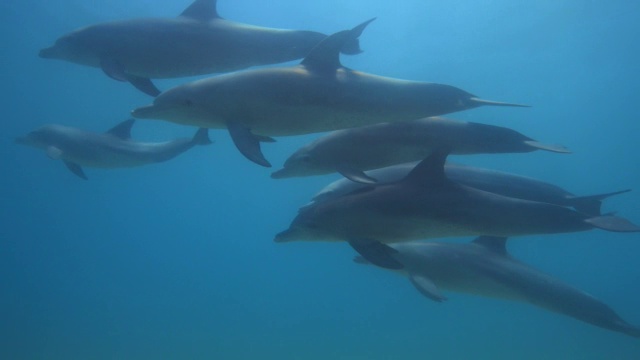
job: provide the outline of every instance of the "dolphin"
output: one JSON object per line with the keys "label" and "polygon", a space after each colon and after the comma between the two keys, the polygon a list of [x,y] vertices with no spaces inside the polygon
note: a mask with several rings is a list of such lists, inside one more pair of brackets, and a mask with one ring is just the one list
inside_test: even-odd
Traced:
{"label": "dolphin", "polygon": [[[196,0],[176,18],[136,19],[100,23],[79,29],[60,37],[53,46],[40,51],[40,58],[59,59],[83,65],[101,68],[109,77],[121,81],[127,81],[140,90],[152,96],[157,96],[160,92],[149,79],[182,77],[233,71],[253,66],[286,62],[304,57],[328,35],[316,32],[267,28],[244,24],[224,19],[219,16],[216,9],[217,0]],[[344,44],[340,51],[346,54],[357,54],[361,52],[357,38]]]}
{"label": "dolphin", "polygon": [[[593,216],[601,215],[602,200],[612,196],[632,191],[630,189],[588,196],[578,196],[556,185],[532,178],[505,172],[459,164],[446,163],[444,168],[447,178],[460,184],[501,195],[521,199],[554,204],[566,207],[572,207],[578,211]],[[319,202],[339,197],[368,185],[346,179],[340,179],[329,184],[313,197],[312,202]],[[412,162],[392,166],[370,171],[367,176],[378,180],[383,183],[399,181],[407,175],[415,166],[418,162]]]}
{"label": "dolphin", "polygon": [[331,35],[314,48],[298,66],[248,70],[204,79],[178,86],[164,92],[154,100],[153,104],[133,110],[132,115],[137,118],[165,120],[181,124],[212,128],[226,128],[241,153],[250,160],[262,166],[271,166],[262,153],[259,142],[273,141],[272,136],[289,136],[343,129],[385,122],[404,121],[469,109],[484,105],[507,106],[525,106],[484,100],[465,91],[449,85],[394,79],[358,72],[342,66],[339,59],[339,50],[348,42],[357,39],[372,19],[351,29]]}
{"label": "dolphin", "polygon": [[362,127],[335,131],[321,137],[297,150],[286,160],[282,169],[272,173],[271,177],[277,179],[290,177],[319,175],[338,172],[353,181],[369,183],[376,182],[375,178],[366,175],[363,171],[425,159],[435,148],[448,147],[452,154],[476,154],[529,152],[537,150],[543,150],[560,153],[569,153],[565,147],[540,143],[516,131],[503,127],[434,117],[408,121],[376,124]]}
{"label": "dolphin", "polygon": [[444,165],[448,152],[442,148],[422,161],[402,180],[391,184],[371,185],[339,197],[302,207],[288,229],[276,235],[275,242],[284,242],[297,240],[354,241],[367,240],[389,243],[434,238],[484,235],[504,237],[584,231],[596,228],[617,232],[639,232],[640,227],[623,218],[611,215],[597,216],[587,215],[559,205],[513,198],[457,184],[445,176]]}
{"label": "dolphin", "polygon": [[117,125],[105,133],[94,133],[75,128],[59,125],[45,125],[29,133],[24,137],[16,138],[16,143],[31,146],[45,150],[51,159],[62,160],[69,170],[80,178],[87,179],[82,167],[110,168],[133,167],[170,160],[197,145],[206,145],[212,143],[209,139],[207,129],[199,129],[192,139],[180,139],[158,143],[146,143],[133,141],[130,134],[131,128],[134,123],[132,118]]}
{"label": "dolphin", "polygon": [[640,339],[640,328],[631,325],[625,321],[607,305],[589,294],[573,287],[549,275],[543,273],[513,258],[506,250],[506,238],[482,236],[477,238],[471,243],[463,244],[436,242],[416,242],[388,245],[378,244],[376,253],[370,255],[366,254],[354,260],[359,263],[376,262],[386,257],[397,265],[395,268],[408,277],[419,292],[431,300],[441,302],[446,299],[440,290],[465,293],[488,297],[523,302],[554,312],[565,315],[596,326],[628,335]]}

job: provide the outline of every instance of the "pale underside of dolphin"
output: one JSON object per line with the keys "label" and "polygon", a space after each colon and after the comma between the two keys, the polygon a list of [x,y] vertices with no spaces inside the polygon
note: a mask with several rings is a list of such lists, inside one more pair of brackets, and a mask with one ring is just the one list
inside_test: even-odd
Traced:
{"label": "pale underside of dolphin", "polygon": [[[594,216],[601,215],[602,200],[608,197],[631,191],[629,189],[601,194],[584,196],[578,196],[556,185],[532,178],[505,172],[459,164],[446,163],[445,168],[445,174],[450,180],[463,185],[490,192],[514,198],[548,203],[568,207],[572,207],[585,214]],[[367,184],[352,181],[348,179],[341,179],[335,181],[324,188],[313,197],[313,202],[320,202],[345,195],[368,186]],[[418,163],[412,162],[379,169],[368,172],[367,177],[376,179],[381,183],[390,183],[402,180]]]}
{"label": "pale underside of dolphin", "polygon": [[159,119],[187,125],[212,128],[227,128],[235,144],[244,156],[260,165],[270,166],[261,151],[260,142],[273,141],[270,136],[290,136],[350,128],[380,123],[411,120],[469,109],[484,105],[509,106],[523,106],[483,100],[465,91],[449,85],[394,79],[355,71],[342,66],[339,59],[339,49],[347,42],[358,38],[370,20],[352,29],[331,35],[312,50],[298,66],[250,70],[213,77],[178,86],[163,93],[155,99],[152,105],[135,109],[132,114],[136,118]]}
{"label": "pale underside of dolphin", "polygon": [[339,197],[312,204],[301,208],[289,228],[276,236],[275,241],[282,242],[301,240],[336,241],[350,241],[369,240],[390,243],[434,238],[489,235],[502,237],[586,231],[595,228],[618,232],[638,232],[640,228],[627,220],[613,215],[595,216],[585,214],[557,205],[508,197],[455,183],[446,177],[444,167],[447,151],[439,150],[421,162],[402,180],[391,184],[371,185]]}
{"label": "pale underside of dolphin", "polygon": [[[176,18],[136,19],[108,22],[85,27],[65,35],[56,41],[55,45],[40,52],[40,57],[66,60],[78,64],[101,68],[109,77],[121,81],[127,81],[143,92],[156,97],[160,92],[149,79],[181,77],[233,71],[253,66],[271,64],[294,60],[306,56],[311,49],[327,36],[317,32],[266,28],[235,22],[221,18],[216,11],[217,0],[196,0]],[[360,52],[357,40],[344,45],[341,50],[348,54],[356,54]]]}
{"label": "pale underside of dolphin", "polygon": [[[418,291],[429,299],[439,302],[447,300],[440,290],[465,293],[527,303],[554,312],[565,315],[596,326],[640,338],[640,329],[627,323],[607,305],[592,296],[557,279],[520,262],[509,255],[505,247],[506,239],[494,237],[479,237],[469,244],[463,244],[436,242],[416,242],[391,245],[369,244],[361,254],[364,258],[356,258],[356,262],[380,263],[380,267],[398,270],[409,278]],[[367,250],[374,251],[367,254]]]}
{"label": "pale underside of dolphin", "polygon": [[447,147],[454,155],[469,154],[512,153],[528,152],[540,150],[562,153],[569,152],[564,146],[540,143],[516,131],[503,127],[434,117],[407,121],[377,124],[368,126],[331,132],[300,148],[286,160],[282,169],[272,174],[272,178],[280,178],[318,175],[337,172],[354,181],[369,183],[374,183],[376,179],[366,175],[364,171],[420,160],[428,156],[436,148]]}
{"label": "pale underside of dolphin", "polygon": [[130,119],[121,123],[104,133],[94,133],[75,128],[58,125],[45,125],[31,132],[24,137],[15,139],[17,143],[43,149],[50,158],[63,161],[69,170],[79,177],[87,179],[82,167],[107,168],[135,167],[169,160],[183,153],[197,145],[206,145],[211,143],[208,136],[207,129],[199,129],[192,139],[178,139],[170,141],[156,143],[138,142],[131,140],[131,130],[134,120]]}

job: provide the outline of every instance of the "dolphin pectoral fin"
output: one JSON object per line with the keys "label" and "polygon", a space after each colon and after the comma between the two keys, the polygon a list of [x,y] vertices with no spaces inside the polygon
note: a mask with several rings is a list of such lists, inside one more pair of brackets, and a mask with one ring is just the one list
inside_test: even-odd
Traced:
{"label": "dolphin pectoral fin", "polygon": [[67,161],[63,161],[68,169],[73,173],[79,177],[85,180],[88,180],[88,178],[85,174],[83,170],[78,164]]}
{"label": "dolphin pectoral fin", "polygon": [[546,144],[535,141],[524,141],[525,144],[532,147],[536,149],[548,151],[558,153],[571,153],[571,151],[564,146],[556,144]]}
{"label": "dolphin pectoral fin", "polygon": [[442,302],[448,299],[440,292],[440,291],[432,280],[424,276],[416,274],[410,274],[409,278],[411,282],[418,291],[423,295],[428,298],[437,302]]}
{"label": "dolphin pectoral fin", "polygon": [[606,215],[602,216],[597,216],[583,220],[594,227],[608,231],[615,232],[640,232],[640,227],[634,224],[628,220],[617,216],[611,215]]}
{"label": "dolphin pectoral fin", "polygon": [[54,146],[49,146],[46,148],[46,152],[48,156],[48,157],[54,160],[58,160],[61,159],[63,153],[62,150]]}
{"label": "dolphin pectoral fin", "polygon": [[374,178],[369,176],[365,173],[363,171],[346,166],[342,165],[335,166],[337,171],[346,178],[352,181],[357,183],[368,184],[376,184],[377,180]]}
{"label": "dolphin pectoral fin", "polygon": [[125,74],[125,79],[130,83],[136,88],[144,93],[153,97],[157,97],[161,92],[153,83],[149,78],[140,77],[129,74]]}
{"label": "dolphin pectoral fin", "polygon": [[353,239],[349,241],[350,246],[360,254],[365,259],[373,264],[386,269],[401,269],[405,267],[392,257],[393,253],[394,255],[398,251],[380,242],[367,239]]}
{"label": "dolphin pectoral fin", "polygon": [[102,59],[100,63],[101,68],[106,75],[115,80],[123,82],[127,82],[128,81],[127,77],[125,73],[125,69],[124,65],[117,61],[112,59]]}
{"label": "dolphin pectoral fin", "polygon": [[271,164],[267,161],[262,152],[260,146],[260,142],[265,140],[266,137],[253,134],[248,128],[236,122],[228,122],[227,127],[230,135],[234,143],[240,152],[248,159],[259,165],[266,167],[271,167]]}
{"label": "dolphin pectoral fin", "polygon": [[572,207],[574,207],[578,211],[588,215],[595,216],[601,216],[601,209],[602,201],[607,198],[613,196],[625,193],[631,191],[631,189],[626,189],[624,190],[608,193],[585,196],[575,196],[569,198]]}

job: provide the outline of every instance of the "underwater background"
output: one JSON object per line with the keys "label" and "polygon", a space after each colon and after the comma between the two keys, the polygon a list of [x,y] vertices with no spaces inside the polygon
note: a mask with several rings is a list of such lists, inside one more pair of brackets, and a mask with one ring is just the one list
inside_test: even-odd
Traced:
{"label": "underwater background", "polygon": [[[172,161],[138,168],[117,170],[85,169],[90,181],[82,181],[42,152],[14,144],[12,139],[49,122],[101,132],[128,118],[130,109],[150,103],[151,98],[130,86],[108,79],[99,69],[37,58],[38,51],[73,29],[94,23],[128,18],[176,16],[189,5],[189,0],[34,1],[7,0],[0,3],[2,51],[2,115],[0,213],[0,359],[586,359],[640,359],[640,341],[528,305],[454,293],[441,305],[423,298],[404,277],[351,262],[355,252],[345,243],[273,243],[274,234],[287,228],[297,209],[338,175],[272,180],[269,171],[246,160],[234,147],[226,131],[210,131],[215,145],[198,147]],[[555,183],[580,196],[631,188],[635,191],[606,200],[604,209],[640,223],[640,125],[638,108],[640,89],[640,3],[627,1],[545,0],[530,2],[505,0],[395,1],[327,0],[320,2],[281,0],[219,0],[218,11],[222,17],[259,26],[315,30],[328,34],[352,27],[371,17],[378,17],[359,38],[364,54],[341,57],[344,66],[379,75],[455,85],[485,98],[533,105],[529,109],[487,107],[451,114],[446,117],[510,127],[542,142],[564,144],[575,153],[567,155],[539,152],[525,154],[454,156],[453,161],[517,173]],[[593,231],[570,234],[520,237],[509,241],[510,252],[518,259],[596,296],[633,325],[640,325],[640,235]],[[191,136],[195,129],[157,121],[140,120],[133,126],[133,139],[156,141]],[[262,148],[276,170],[291,152],[320,135],[282,137]],[[192,79],[156,80],[162,90]]]}

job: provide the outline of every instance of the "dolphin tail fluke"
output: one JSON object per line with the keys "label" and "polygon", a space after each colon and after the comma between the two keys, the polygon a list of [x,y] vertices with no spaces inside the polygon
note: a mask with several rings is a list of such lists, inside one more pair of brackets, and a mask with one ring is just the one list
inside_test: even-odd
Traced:
{"label": "dolphin tail fluke", "polygon": [[208,135],[208,129],[206,128],[200,128],[194,135],[192,140],[194,144],[199,145],[208,145],[213,143],[210,139]]}
{"label": "dolphin tail fluke", "polygon": [[542,143],[535,141],[525,141],[524,143],[527,145],[532,147],[536,149],[553,152],[558,153],[571,153],[571,151],[564,146],[563,145],[555,144],[548,144]]}
{"label": "dolphin tail fluke", "polygon": [[613,196],[625,193],[631,191],[631,189],[626,189],[624,190],[601,194],[586,196],[578,196],[570,198],[571,203],[574,208],[578,211],[588,215],[595,216],[601,216],[601,209],[602,201],[607,198]]}
{"label": "dolphin tail fluke", "polygon": [[480,106],[486,105],[487,106],[497,106],[516,107],[532,107],[529,105],[520,104],[501,102],[482,99],[475,97],[473,97],[469,99],[470,102]]}
{"label": "dolphin tail fluke", "polygon": [[381,242],[365,239],[353,239],[349,241],[349,243],[353,249],[357,251],[362,257],[373,264],[383,268],[396,270],[405,267],[392,257],[398,251],[385,244],[379,243]]}
{"label": "dolphin tail fluke", "polygon": [[597,228],[613,232],[640,232],[640,227],[634,224],[628,220],[617,216],[611,215],[606,215],[604,216],[598,216],[590,218],[585,220],[585,222]]}

